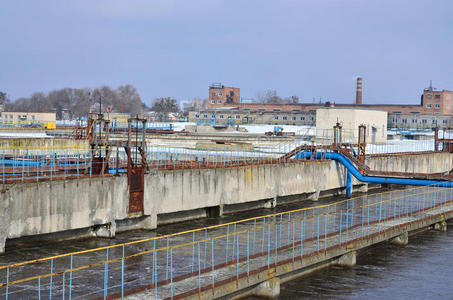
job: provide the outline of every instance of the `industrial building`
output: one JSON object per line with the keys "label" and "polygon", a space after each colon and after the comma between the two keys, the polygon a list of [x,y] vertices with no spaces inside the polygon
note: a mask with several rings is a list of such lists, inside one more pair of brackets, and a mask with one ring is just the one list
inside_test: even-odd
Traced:
{"label": "industrial building", "polygon": [[377,110],[357,108],[352,109],[346,108],[318,108],[316,111],[316,118],[323,121],[316,123],[316,135],[318,139],[332,139],[332,124],[338,123],[342,128],[342,133],[341,142],[356,143],[359,136],[359,126],[364,124],[366,131],[365,130],[366,143],[374,144],[379,143],[385,143],[387,139],[387,112],[382,110]]}
{"label": "industrial building", "polygon": [[388,116],[387,123],[388,128],[432,128],[438,126],[453,127],[453,92],[448,90],[437,90],[433,88],[431,83],[428,88],[424,89],[419,104],[410,105],[388,104],[366,104],[363,100],[363,81],[360,76],[357,80],[355,104],[337,104],[332,102],[318,103],[300,103],[284,104],[250,103],[250,101],[241,101],[239,88],[225,86],[221,84],[213,84],[209,88],[208,108],[189,113],[189,121],[206,120],[238,124],[254,123],[261,124],[281,124],[314,126],[316,122],[316,110],[323,107],[354,108],[370,109],[386,111]]}
{"label": "industrial building", "polygon": [[0,112],[0,115],[1,121],[6,122],[14,123],[27,122],[55,122],[56,120],[56,113],[54,112]]}
{"label": "industrial building", "polygon": [[8,112],[2,111],[4,112],[0,112],[0,123],[4,125],[11,126],[22,126],[22,125],[34,127],[35,126],[43,127],[49,129],[56,129],[56,112]]}

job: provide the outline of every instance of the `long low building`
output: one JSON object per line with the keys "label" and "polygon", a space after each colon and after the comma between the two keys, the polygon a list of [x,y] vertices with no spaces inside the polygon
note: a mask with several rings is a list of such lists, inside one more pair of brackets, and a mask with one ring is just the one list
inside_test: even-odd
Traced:
{"label": "long low building", "polygon": [[189,120],[193,122],[210,122],[236,124],[277,124],[300,125],[314,126],[316,123],[316,111],[303,112],[299,111],[281,111],[277,110],[273,111],[261,111],[263,110],[251,111],[246,109],[242,110],[235,108],[225,108],[223,109],[211,109],[189,112]]}
{"label": "long low building", "polygon": [[[197,111],[189,111],[189,120],[192,122],[209,122],[239,124],[264,124],[287,125],[299,125],[316,126],[316,110],[311,110],[307,112],[295,111],[281,111],[277,110],[271,111],[264,111],[260,110],[256,111],[246,110],[234,108],[229,109],[208,109]],[[422,129],[426,129],[438,127],[446,127],[453,128],[453,115],[415,114],[388,114],[387,123],[387,128]],[[366,109],[367,107],[362,108]]]}
{"label": "long low building", "polygon": [[278,104],[241,102],[240,89],[219,84],[214,84],[209,87],[209,96],[207,108],[189,113],[189,120],[193,122],[203,120],[234,124],[254,123],[261,124],[274,124],[307,125],[314,126],[316,122],[316,109],[333,106],[338,108],[367,109],[387,111],[388,117],[387,124],[388,128],[414,128],[453,127],[453,92],[448,90],[436,90],[431,86],[423,90],[420,103],[412,105],[406,104],[402,105],[396,104],[362,104],[362,82],[360,77],[357,83],[357,96],[354,104],[337,104],[329,102],[323,103],[304,103]]}
{"label": "long low building", "polygon": [[2,111],[4,112],[0,112],[0,118],[2,122],[16,123],[25,122],[56,122],[56,113],[54,112],[12,112]]}

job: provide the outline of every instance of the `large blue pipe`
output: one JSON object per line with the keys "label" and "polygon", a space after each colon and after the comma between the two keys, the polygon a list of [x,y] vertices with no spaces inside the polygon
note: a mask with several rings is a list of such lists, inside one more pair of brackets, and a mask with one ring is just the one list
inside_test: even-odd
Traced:
{"label": "large blue pipe", "polygon": [[[4,165],[20,167],[23,166],[55,166],[55,163],[53,162],[46,164],[46,161],[42,160],[39,161],[29,160],[9,159],[0,159],[0,163],[3,163]],[[58,166],[75,166],[78,164],[75,162],[71,163],[67,163],[63,164],[63,163],[58,164]],[[82,165],[82,163],[79,164]]]}
{"label": "large blue pipe", "polygon": [[444,187],[453,187],[453,182],[449,181],[433,180],[403,178],[388,177],[370,176],[361,174],[359,171],[348,158],[339,153],[331,152],[314,152],[316,153],[308,152],[303,152],[296,154],[295,158],[304,159],[312,159],[310,158],[319,159],[331,159],[339,162],[346,167],[347,170],[358,180],[362,182],[370,183],[387,184],[410,185],[415,186],[438,185]]}

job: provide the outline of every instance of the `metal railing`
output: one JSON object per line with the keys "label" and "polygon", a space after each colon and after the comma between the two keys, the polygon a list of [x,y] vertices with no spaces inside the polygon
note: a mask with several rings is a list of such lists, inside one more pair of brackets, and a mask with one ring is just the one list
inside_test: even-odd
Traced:
{"label": "metal railing", "polygon": [[50,298],[55,297],[64,299],[81,298],[122,298],[128,294],[143,291],[150,298],[170,298],[183,294],[187,295],[213,288],[218,284],[236,280],[257,270],[266,269],[288,260],[303,260],[313,255],[358,239],[363,239],[392,228],[453,210],[453,189],[436,185],[362,196],[329,204],[278,213],[192,230],[109,246],[0,266],[0,294],[6,298]]}
{"label": "metal railing", "polygon": [[[267,144],[262,144],[255,147],[236,144],[217,144],[189,147],[178,147],[171,145],[157,145],[149,144],[146,150],[146,158],[149,168],[156,169],[181,169],[226,167],[261,164],[276,164],[293,160],[282,159],[283,155],[292,151],[302,145],[317,147],[317,151],[331,152],[330,146],[333,141],[327,139],[323,141],[317,140],[308,141],[301,139],[295,139],[290,142]],[[78,147],[50,147],[46,148],[14,147],[0,147],[0,174],[3,183],[32,181],[41,180],[53,180],[59,178],[69,178],[87,176],[91,176],[92,158],[92,152],[85,144]],[[382,155],[396,153],[418,152],[419,153],[430,152],[434,151],[434,141],[429,140],[413,141],[400,141],[396,140],[383,144],[367,144],[366,149],[367,155]],[[122,172],[127,164],[127,155],[122,147],[113,147],[109,160],[109,168],[111,173]],[[358,152],[357,147],[351,146],[352,151]]]}

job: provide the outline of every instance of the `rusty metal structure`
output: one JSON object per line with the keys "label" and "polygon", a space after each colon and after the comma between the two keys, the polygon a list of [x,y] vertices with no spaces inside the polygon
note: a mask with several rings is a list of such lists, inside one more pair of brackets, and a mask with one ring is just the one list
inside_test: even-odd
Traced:
{"label": "rusty metal structure", "polygon": [[333,145],[335,145],[335,146],[342,143],[342,127],[340,123],[338,121],[335,126],[333,128],[333,134],[334,136]]}
{"label": "rusty metal structure", "polygon": [[366,147],[366,126],[362,124],[358,128],[358,142],[357,146],[358,150],[358,159],[363,163],[365,163]]}
{"label": "rusty metal structure", "polygon": [[98,114],[96,118],[91,118],[88,120],[87,135],[89,141],[91,152],[92,158],[91,171],[90,169],[91,174],[109,174],[109,167],[110,157],[112,150],[112,146],[110,142],[110,121],[103,118],[103,114]]}
{"label": "rusty metal structure", "polygon": [[439,137],[439,132],[440,128],[436,126],[435,130],[434,135],[435,142],[434,151],[439,152],[439,151],[453,153],[453,139],[445,137],[445,133],[450,129],[448,128],[442,128],[442,137],[443,138]]}
{"label": "rusty metal structure", "polygon": [[[127,139],[111,139],[111,132],[110,121],[103,118],[103,114],[98,114],[96,118],[92,118],[88,119],[87,136],[90,144],[92,159],[92,166],[90,172],[96,175],[101,174],[103,175],[108,174],[111,167],[115,169],[114,173],[118,175],[120,166],[119,165],[121,151],[123,148],[127,158],[127,170],[129,193],[130,193],[129,202],[129,214],[143,214],[144,208],[144,175],[147,168],[146,155],[146,119],[141,119],[137,116],[133,118],[128,119]],[[116,153],[115,167],[110,165],[111,160],[110,157],[114,149]]]}
{"label": "rusty metal structure", "polygon": [[[54,153],[50,155],[42,153],[31,155],[27,153],[22,154],[6,153],[0,157],[5,161],[11,161],[3,167],[2,183],[28,182],[77,178],[92,176],[111,176],[123,172],[127,173],[130,193],[130,200],[129,213],[134,214],[144,213],[143,201],[144,197],[144,175],[147,169],[151,168],[159,170],[191,169],[237,167],[246,165],[271,164],[293,162],[303,159],[325,159],[328,152],[335,152],[340,153],[353,163],[362,175],[416,178],[445,179],[452,179],[451,174],[425,174],[371,170],[366,163],[367,158],[372,157],[405,155],[409,154],[414,155],[432,153],[434,151],[366,154],[366,126],[360,125],[358,129],[358,138],[352,142],[345,142],[345,136],[341,124],[337,122],[333,128],[334,135],[330,143],[316,143],[313,139],[311,144],[303,144],[296,147],[291,147],[288,152],[279,156],[253,157],[235,158],[232,154],[219,159],[206,159],[202,156],[183,155],[175,158],[172,154],[155,156],[147,154],[146,136],[149,132],[149,127],[146,120],[138,117],[130,118],[126,126],[121,127],[121,131],[115,132],[114,124],[108,120],[101,114],[92,114],[88,120],[87,125],[79,135],[89,141],[89,150],[75,154],[58,155]],[[453,141],[444,128],[442,132],[438,127],[435,132],[435,151],[453,152]],[[303,158],[296,158],[301,152],[321,153]],[[240,143],[223,140],[211,140],[217,144]]]}
{"label": "rusty metal structure", "polygon": [[[442,180],[453,180],[453,174],[441,173],[424,173],[383,171],[371,170],[366,164],[366,157],[372,155],[366,154],[366,125],[360,125],[358,129],[358,140],[357,144],[346,143],[342,143],[342,126],[338,123],[333,127],[334,131],[333,143],[329,145],[301,145],[280,157],[279,161],[290,161],[301,153],[311,153],[314,155],[306,155],[312,159],[316,156],[313,154],[318,154],[316,159],[325,159],[326,153],[331,152],[339,153],[351,161],[362,175],[404,178]],[[439,138],[438,129],[436,129],[435,137],[436,147],[435,151],[453,152],[453,139],[449,139],[445,138],[445,132],[443,138]],[[413,154],[425,154],[428,152],[419,152],[417,153],[410,153]],[[380,154],[371,156],[381,156]],[[384,154],[387,156],[391,154]]]}
{"label": "rusty metal structure", "polygon": [[137,116],[133,118],[128,119],[128,136],[126,144],[123,146],[127,155],[127,168],[129,192],[130,193],[129,202],[129,214],[143,214],[144,210],[144,175],[147,168],[146,155],[146,119],[141,119]]}

